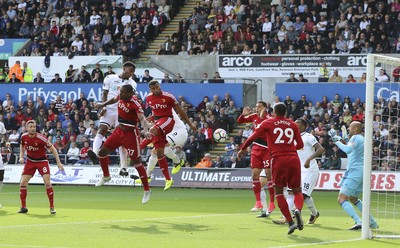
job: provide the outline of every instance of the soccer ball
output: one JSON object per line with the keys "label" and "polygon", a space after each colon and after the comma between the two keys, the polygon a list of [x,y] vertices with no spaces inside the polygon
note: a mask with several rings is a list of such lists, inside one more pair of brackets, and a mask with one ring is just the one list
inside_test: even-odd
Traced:
{"label": "soccer ball", "polygon": [[222,142],[226,141],[227,137],[227,133],[224,129],[218,128],[220,129],[216,129],[213,135],[214,140],[217,142]]}

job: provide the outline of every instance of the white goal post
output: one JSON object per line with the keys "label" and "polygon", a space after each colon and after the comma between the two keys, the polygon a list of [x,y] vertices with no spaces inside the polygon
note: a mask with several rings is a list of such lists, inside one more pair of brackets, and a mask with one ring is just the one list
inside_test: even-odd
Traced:
{"label": "white goal post", "polygon": [[[369,216],[371,213],[371,183],[372,165],[373,161],[372,156],[373,147],[374,119],[374,109],[375,91],[376,87],[379,87],[380,82],[376,82],[376,68],[379,63],[381,68],[386,67],[392,69],[400,66],[400,58],[374,54],[367,54],[367,67],[366,96],[365,100],[366,104],[365,113],[365,134],[364,157],[363,193],[362,225],[361,239],[380,238],[400,238],[399,231],[392,233],[385,232],[374,234],[370,228],[370,223]],[[381,212],[386,211],[394,211],[389,214],[395,218],[396,216],[396,211],[400,210],[400,209],[395,209],[396,205],[399,206],[400,202],[400,197],[396,203],[396,191],[393,195],[389,194],[390,199],[394,198],[394,201],[389,204],[393,207],[393,210],[386,209],[377,209]],[[390,90],[394,89],[393,92],[399,92],[399,82],[391,83]],[[388,229],[397,229],[396,225],[390,227],[385,227]],[[378,223],[380,224],[379,216],[373,216],[376,218]],[[381,228],[382,228],[385,223],[380,223]],[[386,201],[389,196],[386,192]],[[390,76],[392,70],[387,72]],[[380,197],[377,201],[379,206]],[[395,189],[399,191],[400,189]]]}

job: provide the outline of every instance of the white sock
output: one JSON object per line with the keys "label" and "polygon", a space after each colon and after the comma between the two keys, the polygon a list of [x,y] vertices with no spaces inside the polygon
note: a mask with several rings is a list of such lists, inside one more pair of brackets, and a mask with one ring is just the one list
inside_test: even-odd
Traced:
{"label": "white sock", "polygon": [[267,208],[266,193],[264,188],[261,188],[260,195],[261,200],[263,207],[263,211],[266,212],[268,207]]}
{"label": "white sock", "polygon": [[167,157],[172,160],[174,164],[178,164],[180,161],[179,157],[174,153],[171,147],[168,146],[164,148],[164,153],[166,156]]}
{"label": "white sock", "polygon": [[98,133],[97,133],[94,139],[93,144],[93,152],[97,155],[100,149],[100,148],[102,145],[103,140],[104,136]]}
{"label": "white sock", "polygon": [[146,171],[148,176],[150,176],[150,175],[154,169],[158,161],[158,159],[157,155],[156,155],[152,153],[151,154],[151,155],[148,162],[147,166],[147,170]]}
{"label": "white sock", "polygon": [[127,152],[126,148],[125,148],[121,146],[122,147],[119,147],[120,164],[120,167],[123,168],[127,168]]}
{"label": "white sock", "polygon": [[287,198],[287,202],[289,207],[290,212],[291,211],[293,210],[295,205],[294,202],[294,195],[292,194],[288,194]]}
{"label": "white sock", "polygon": [[315,207],[314,202],[312,197],[307,197],[304,201],[306,205],[309,209],[311,213],[311,215],[315,216],[317,215],[317,211]]}

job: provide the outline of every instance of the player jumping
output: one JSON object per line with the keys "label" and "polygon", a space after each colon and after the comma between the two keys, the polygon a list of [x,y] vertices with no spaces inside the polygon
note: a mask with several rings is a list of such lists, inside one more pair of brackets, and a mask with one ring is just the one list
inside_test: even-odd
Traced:
{"label": "player jumping", "polygon": [[98,154],[101,167],[105,177],[111,178],[108,168],[109,164],[109,154],[117,148],[123,146],[127,151],[128,155],[133,162],[134,166],[138,172],[144,188],[144,195],[142,201],[143,204],[147,202],[150,198],[151,192],[148,183],[146,171],[141,161],[140,154],[140,133],[138,127],[138,122],[139,120],[146,132],[150,126],[143,114],[143,111],[140,105],[133,97],[135,92],[132,86],[128,84],[121,87],[119,96],[100,104],[96,104],[96,108],[100,108],[112,104],[118,103],[118,120],[119,124],[111,135],[107,139],[101,148]]}
{"label": "player jumping", "polygon": [[[167,161],[165,157],[164,148],[168,142],[166,135],[170,133],[173,130],[175,123],[172,112],[173,108],[185,122],[188,123],[192,130],[196,131],[196,128],[190,120],[186,114],[179,105],[175,97],[171,94],[167,92],[162,91],[159,84],[157,80],[149,81],[149,87],[151,92],[146,98],[146,102],[152,110],[153,117],[156,122],[150,130],[150,132],[154,135],[153,139],[154,149],[157,155],[158,163],[165,178],[166,182],[164,190],[168,190],[173,184],[173,181],[169,174],[168,169],[168,165]],[[179,171],[180,167],[173,172],[177,173]]]}
{"label": "player jumping", "polygon": [[[138,84],[131,78],[134,74],[136,66],[132,62],[128,61],[123,64],[123,70],[121,74],[117,75],[113,74],[111,75],[107,75],[104,80],[103,85],[102,102],[115,98],[119,93],[122,86],[128,84],[132,86],[135,91]],[[117,103],[114,103],[100,110],[99,115],[100,115],[99,128],[93,142],[93,151],[91,150],[88,151],[88,155],[93,162],[96,163],[98,162],[97,155],[105,137],[108,131],[117,126],[118,126],[118,118]],[[119,147],[120,161],[121,168],[120,175],[123,176],[128,176],[128,172],[126,171],[127,165],[127,157],[128,155],[126,149],[122,147]],[[100,180],[95,186],[101,186],[112,179],[108,176],[104,175],[104,170],[103,172],[103,176]]]}

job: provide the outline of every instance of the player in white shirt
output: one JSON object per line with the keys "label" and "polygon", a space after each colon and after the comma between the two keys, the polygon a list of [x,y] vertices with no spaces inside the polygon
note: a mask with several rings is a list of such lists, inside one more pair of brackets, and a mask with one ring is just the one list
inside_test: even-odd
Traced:
{"label": "player in white shirt", "polygon": [[[306,131],[307,126],[307,122],[302,119],[297,119],[296,123],[300,131],[304,146],[301,150],[297,150],[301,163],[302,194],[304,198],[304,202],[309,209],[311,213],[308,224],[314,224],[319,216],[319,212],[316,210],[313,199],[311,195],[313,191],[319,175],[319,168],[317,162],[315,158],[320,156],[326,151],[319,143],[314,136]],[[289,209],[293,209],[294,205],[294,197],[289,188],[285,194],[289,207]],[[279,224],[285,224],[286,222],[285,217],[279,219],[272,222]]]}
{"label": "player in white shirt", "polygon": [[[88,155],[92,161],[96,163],[98,162],[97,155],[103,142],[103,140],[108,131],[118,126],[118,103],[114,103],[116,104],[111,104],[100,110],[99,114],[100,118],[98,131],[94,139],[93,146],[93,151],[89,150]],[[131,78],[134,74],[136,66],[132,62],[128,61],[123,64],[123,72],[118,75],[114,74],[106,76],[103,82],[103,87],[102,102],[105,102],[118,96],[120,91],[120,89],[123,85],[130,84],[136,90],[137,86],[136,82]],[[121,167],[120,174],[122,176],[128,176],[127,167],[127,152],[125,148],[121,147],[119,149]],[[95,186],[102,186],[105,182],[110,181],[109,177],[103,177]]]}
{"label": "player in white shirt", "polygon": [[[1,156],[0,158],[0,193],[1,191],[3,186],[4,174],[4,164]],[[6,129],[3,123],[4,122],[0,122],[0,141],[1,139],[6,133]],[[0,208],[2,207],[0,203]]]}
{"label": "player in white shirt", "polygon": [[317,162],[315,158],[320,156],[326,151],[319,143],[314,136],[306,131],[307,126],[307,122],[303,119],[299,119],[295,121],[299,128],[302,138],[304,146],[301,150],[297,150],[297,152],[301,162],[302,193],[304,198],[304,202],[309,209],[311,214],[308,224],[314,224],[316,220],[319,216],[319,212],[316,210],[313,199],[311,195],[318,179],[319,172],[319,168]]}
{"label": "player in white shirt", "polygon": [[[173,116],[175,123],[172,131],[166,135],[168,143],[164,149],[164,153],[168,158],[172,160],[175,165],[171,172],[173,174],[178,173],[181,168],[184,164],[185,161],[180,159],[173,151],[172,148],[178,146],[183,148],[188,138],[188,132],[184,123],[175,111],[176,110],[172,110]],[[155,150],[153,149],[150,156],[147,166],[147,174],[149,178],[156,165],[158,161],[157,155]],[[141,179],[137,179],[134,183],[141,183]]]}

